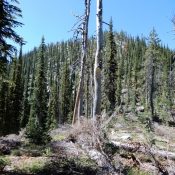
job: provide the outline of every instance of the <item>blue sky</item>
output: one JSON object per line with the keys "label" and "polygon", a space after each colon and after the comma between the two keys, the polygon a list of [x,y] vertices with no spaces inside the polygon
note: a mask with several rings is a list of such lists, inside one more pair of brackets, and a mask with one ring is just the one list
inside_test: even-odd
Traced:
{"label": "blue sky", "polygon": [[[167,45],[174,50],[175,46],[175,32],[173,32],[173,25],[171,21],[172,18],[175,13],[175,0],[103,0],[103,20],[108,23],[112,16],[114,25],[114,30],[118,31],[122,30],[133,36],[139,35],[139,36],[143,35],[147,37],[154,26],[163,44]],[[23,18],[19,20],[25,24],[22,28],[18,28],[17,31],[20,35],[22,35],[27,42],[26,46],[24,47],[24,51],[26,52],[32,49],[40,44],[41,38],[44,34],[46,43],[55,42],[69,39],[73,36],[73,32],[69,32],[74,24],[77,20],[74,16],[74,14],[78,15],[82,15],[84,10],[84,0],[20,0],[20,5],[18,6],[22,9]],[[90,35],[95,33],[95,22],[96,0],[91,0],[91,14],[89,27]],[[108,27],[104,25],[104,29],[107,29]]]}

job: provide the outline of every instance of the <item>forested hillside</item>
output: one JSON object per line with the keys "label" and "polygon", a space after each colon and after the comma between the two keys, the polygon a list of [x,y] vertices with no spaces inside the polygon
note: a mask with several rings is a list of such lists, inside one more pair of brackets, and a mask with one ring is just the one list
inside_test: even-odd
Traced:
{"label": "forested hillside", "polygon": [[[48,128],[52,129],[59,124],[71,123],[72,119],[75,100],[78,81],[78,75],[80,67],[81,47],[81,41],[73,39],[56,43],[52,43],[46,46],[43,39],[40,47],[36,48],[27,54],[17,56],[8,65],[7,75],[2,79],[0,92],[1,96],[1,101],[0,105],[1,113],[1,133],[6,132],[3,134],[16,132],[25,127],[31,122],[33,113],[42,112],[44,117],[43,121]],[[154,29],[146,39],[138,37],[134,38],[123,32],[118,33],[111,31],[104,33],[104,44],[102,65],[103,69],[102,76],[102,110],[109,114],[116,110],[120,113],[124,113],[132,112],[141,119],[152,117],[157,117],[165,123],[173,119],[171,115],[174,107],[174,83],[175,78],[174,71],[174,62],[173,51],[160,43],[157,33]],[[92,36],[88,41],[88,53],[87,60],[85,64],[84,92],[83,105],[83,117],[92,118],[93,84],[93,66],[95,50],[95,40]],[[7,125],[16,126],[17,128],[11,127]]]}

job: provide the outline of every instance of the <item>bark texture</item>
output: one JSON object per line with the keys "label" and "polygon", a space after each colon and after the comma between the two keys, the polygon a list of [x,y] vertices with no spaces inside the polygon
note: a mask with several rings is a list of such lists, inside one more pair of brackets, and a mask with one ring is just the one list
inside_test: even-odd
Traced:
{"label": "bark texture", "polygon": [[95,58],[94,71],[94,97],[93,114],[93,120],[96,121],[97,121],[101,114],[101,77],[102,59],[102,47],[103,43],[102,38],[102,0],[97,0],[97,7],[96,22],[97,40],[97,45]]}
{"label": "bark texture", "polygon": [[87,53],[87,49],[88,31],[89,18],[90,12],[90,4],[91,0],[85,0],[85,10],[84,19],[82,25],[82,48],[81,63],[80,74],[80,78],[78,88],[75,104],[72,123],[73,125],[78,119],[78,121],[80,120],[80,116],[82,116],[83,111],[82,106],[83,108],[83,90],[84,74],[84,70],[85,64]]}

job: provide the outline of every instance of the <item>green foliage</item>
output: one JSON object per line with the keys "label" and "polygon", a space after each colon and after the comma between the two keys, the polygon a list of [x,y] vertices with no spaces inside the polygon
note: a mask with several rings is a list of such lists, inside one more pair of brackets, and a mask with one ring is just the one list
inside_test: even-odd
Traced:
{"label": "green foliage", "polygon": [[28,162],[25,162],[19,166],[17,164],[14,168],[14,172],[18,172],[24,174],[36,174],[42,171],[46,163],[46,161],[44,158],[43,160],[39,159],[32,159]]}
{"label": "green foliage", "polygon": [[70,99],[72,95],[71,83],[70,78],[70,74],[67,60],[66,60],[63,67],[62,73],[63,75],[61,81],[61,87],[62,95],[61,99],[62,99],[61,103],[62,115],[62,122],[64,123],[69,122],[69,123],[71,122],[71,118],[69,117],[72,117],[68,114],[70,114],[70,101],[71,103]]}
{"label": "green foliage", "polygon": [[54,174],[59,171],[60,174],[73,174],[71,173],[80,174],[97,174],[98,170],[97,164],[92,160],[91,160],[87,157],[82,157],[72,158],[66,157],[68,158],[63,158],[59,157],[59,158],[47,163],[44,168],[41,172],[42,173],[50,174]]}
{"label": "green foliage", "polygon": [[[171,109],[173,105],[173,98],[174,94],[173,87],[174,75],[173,70],[174,68],[172,56],[173,52],[166,47],[164,47],[157,43],[155,49],[153,46],[154,42],[152,41],[146,45],[146,39],[138,37],[134,38],[129,36],[124,32],[118,33],[112,31],[112,24],[110,31],[104,33],[103,72],[102,78],[103,88],[102,92],[103,104],[103,108],[108,112],[113,110],[112,108],[120,109],[119,112],[123,112],[128,108],[137,114],[137,107],[144,106],[144,110],[150,114],[151,113],[150,100],[149,101],[151,82],[149,78],[148,78],[151,73],[149,65],[150,65],[150,48],[154,48],[156,58],[155,63],[153,98],[154,110],[158,116],[161,111],[161,106],[163,105],[166,112],[166,109]],[[47,108],[46,106],[47,120],[46,125],[47,129],[52,129],[59,123],[68,123],[71,121],[75,99],[78,79],[79,66],[77,57],[78,59],[81,53],[80,50],[81,43],[78,41],[71,40],[49,45],[45,48],[47,53],[44,60],[45,72],[45,81],[47,85]],[[25,79],[26,83],[24,88],[25,92],[26,106],[22,109],[26,110],[26,119],[29,113],[35,99],[41,102],[39,94],[37,97],[33,95],[36,90],[36,79],[38,75],[38,55],[39,49],[35,49],[24,56],[24,63]],[[85,67],[85,73],[83,109],[83,113],[87,116],[91,116],[93,98],[92,94],[93,82],[93,68],[95,48],[95,38],[89,38],[87,61]],[[111,105],[115,100],[115,105],[111,106]],[[150,39],[154,37],[151,34]],[[156,34],[154,34],[157,41]]]}
{"label": "green foliage", "polygon": [[39,124],[39,123],[35,117],[31,117],[30,115],[29,121],[26,128],[26,135],[28,139],[29,137],[30,142],[37,144],[42,144],[44,143],[43,132],[43,131],[40,125]]}
{"label": "green foliage", "polygon": [[[105,67],[104,80],[105,78],[104,85],[105,93],[107,98],[106,101],[106,105],[107,111],[111,110],[112,111],[114,110],[116,103],[116,87],[117,81],[116,83],[117,77],[117,62],[116,58],[117,50],[116,44],[114,38],[113,29],[112,18],[110,22],[109,32],[107,36],[107,43],[105,56],[106,58],[105,63]],[[108,102],[110,103],[107,103]]]}
{"label": "green foliage", "polygon": [[58,94],[56,85],[55,84],[51,91],[49,103],[48,113],[48,117],[46,125],[47,125],[48,130],[53,129],[57,127],[57,120],[56,116],[57,118],[59,114],[58,107]]}
{"label": "green foliage", "polygon": [[136,169],[138,168],[126,167],[124,171],[124,174],[129,175],[152,175],[148,172],[146,172],[142,170]]}
{"label": "green foliage", "polygon": [[[22,53],[8,64],[4,63],[4,67],[8,73],[0,74],[0,133],[1,135],[19,131],[20,127],[24,128],[27,127],[27,132],[32,138],[36,137],[35,143],[38,143],[41,137],[43,144],[48,131],[58,126],[58,124],[71,123],[73,111],[75,101],[79,69],[79,59],[81,56],[81,44],[80,40],[69,40],[65,42],[60,42],[46,46],[43,40],[40,47],[22,56]],[[174,79],[175,75],[174,70],[174,60],[173,56],[174,52],[167,47],[161,45],[154,29],[150,34],[148,44],[144,38],[138,37],[134,38],[123,32],[117,33],[112,30],[112,21],[108,32],[104,32],[103,68],[102,81],[102,87],[103,109],[110,115],[115,109],[124,116],[126,111],[130,111],[136,114],[142,121],[154,114],[165,122],[171,119],[170,111],[173,110],[175,93],[174,92]],[[95,38],[91,37],[88,41],[88,52],[85,65],[83,107],[82,113],[87,117],[92,116],[93,88],[94,55],[96,47]],[[144,106],[144,113],[137,110],[140,106]]]}
{"label": "green foliage", "polygon": [[145,65],[146,71],[146,85],[147,101],[148,107],[151,112],[152,117],[154,116],[155,112],[155,105],[154,105],[156,88],[157,84],[156,79],[156,75],[158,67],[157,62],[158,64],[159,53],[158,48],[160,40],[159,39],[155,30],[153,29],[150,34],[149,39],[149,43],[148,48],[145,53],[146,61],[146,67]]}
{"label": "green foliage", "polygon": [[0,156],[0,173],[4,168],[5,166],[10,164],[10,162],[7,158],[3,157]]}
{"label": "green foliage", "polygon": [[104,151],[108,156],[112,156],[120,150],[112,143],[106,143],[104,147]]}
{"label": "green foliage", "polygon": [[6,129],[5,126],[7,119],[7,111],[8,99],[8,95],[9,83],[7,81],[3,81],[0,86],[0,135],[3,135]]}
{"label": "green foliage", "polygon": [[[22,23],[17,21],[17,17],[21,17],[21,12],[20,8],[19,8],[12,3],[9,3],[9,1],[3,0],[1,0],[0,3],[0,9],[1,15],[0,26],[0,60],[4,59],[8,59],[5,56],[7,55],[12,56],[13,51],[15,51],[16,50],[14,46],[9,43],[7,43],[7,39],[9,39],[14,41],[17,43],[21,43],[21,37],[16,33],[17,32],[13,29],[20,26],[22,26]],[[18,3],[18,1],[16,0],[14,2]],[[8,60],[4,60],[6,61]]]}
{"label": "green foliage", "polygon": [[20,150],[19,149],[15,149],[11,151],[11,155],[16,156],[22,156],[22,154]]}
{"label": "green foliage", "polygon": [[13,84],[13,85],[9,90],[9,98],[8,117],[10,117],[9,130],[7,133],[18,133],[18,132],[20,129],[20,120],[22,109],[23,92],[23,88],[22,71],[22,44],[21,47],[19,58],[16,60],[14,60],[14,65],[12,68],[12,73],[11,80]]}
{"label": "green foliage", "polygon": [[53,141],[62,141],[66,139],[66,136],[65,135],[57,134],[58,135],[54,135],[52,138]]}
{"label": "green foliage", "polygon": [[52,154],[51,148],[49,147],[47,148],[45,148],[43,155],[46,156],[51,156]]}
{"label": "green foliage", "polygon": [[47,89],[45,62],[45,47],[44,38],[42,38],[42,42],[41,43],[39,57],[38,61],[36,77],[35,81],[35,85],[33,95],[33,100],[31,105],[30,116],[29,121],[27,125],[26,132],[27,136],[31,142],[38,144],[40,144],[44,143],[48,141],[49,137],[47,134]]}

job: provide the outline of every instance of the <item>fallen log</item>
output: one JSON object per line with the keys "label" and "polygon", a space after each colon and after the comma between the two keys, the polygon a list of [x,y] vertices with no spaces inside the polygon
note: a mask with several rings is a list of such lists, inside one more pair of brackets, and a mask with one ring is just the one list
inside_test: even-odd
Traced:
{"label": "fallen log", "polygon": [[151,148],[147,145],[142,144],[138,142],[139,143],[133,142],[135,143],[124,143],[116,141],[111,141],[111,143],[115,145],[117,148],[121,148],[130,152],[140,152],[146,154],[157,156],[158,156],[168,159],[175,160],[175,153],[173,152],[163,150],[159,150],[155,148]]}

